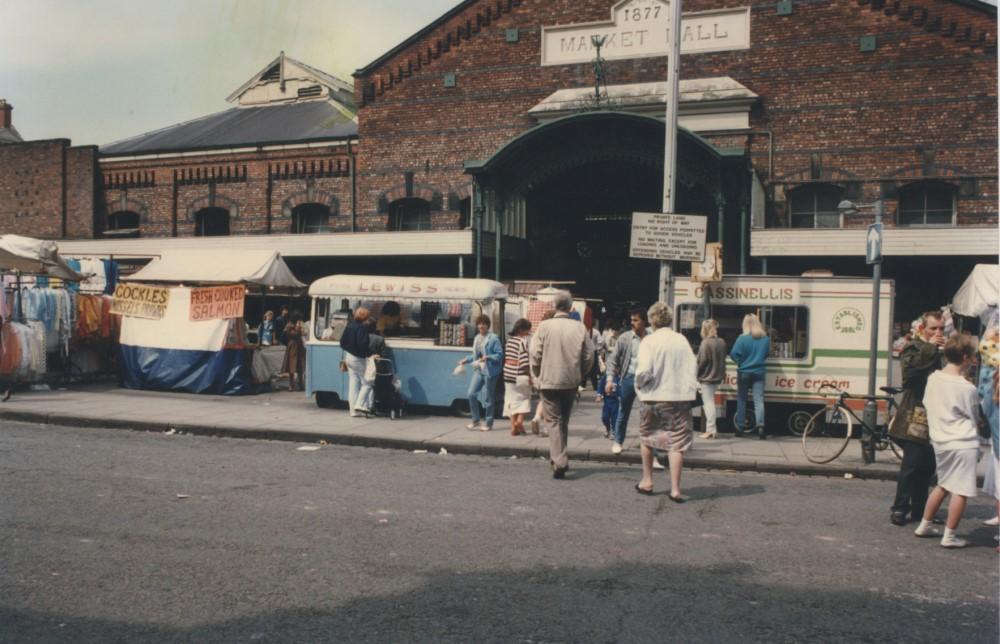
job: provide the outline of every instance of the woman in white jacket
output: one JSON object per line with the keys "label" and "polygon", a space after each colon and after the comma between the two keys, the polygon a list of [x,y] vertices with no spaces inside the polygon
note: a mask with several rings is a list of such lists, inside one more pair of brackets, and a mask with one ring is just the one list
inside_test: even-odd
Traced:
{"label": "woman in white jacket", "polygon": [[931,522],[947,495],[951,495],[946,524],[940,545],[947,548],[960,548],[968,545],[966,540],[957,537],[955,533],[969,497],[977,495],[976,472],[979,448],[977,425],[983,422],[977,388],[962,376],[976,356],[976,344],[970,336],[957,334],[950,337],[943,348],[947,366],[929,375],[923,401],[927,416],[930,439],[935,453],[938,484],[928,498],[921,521],[914,534],[919,537],[929,537],[941,535]]}
{"label": "woman in white jacket", "polygon": [[692,445],[692,405],[698,389],[696,358],[687,339],[671,329],[672,317],[670,309],[664,303],[656,303],[648,310],[648,318],[655,331],[644,338],[639,346],[638,359],[635,375],[635,390],[640,403],[640,438],[643,473],[642,480],[634,487],[639,494],[649,495],[653,493],[652,469],[655,449],[667,451],[670,468],[671,490],[669,496],[671,501],[682,503],[687,500],[681,493],[680,483],[683,454]]}

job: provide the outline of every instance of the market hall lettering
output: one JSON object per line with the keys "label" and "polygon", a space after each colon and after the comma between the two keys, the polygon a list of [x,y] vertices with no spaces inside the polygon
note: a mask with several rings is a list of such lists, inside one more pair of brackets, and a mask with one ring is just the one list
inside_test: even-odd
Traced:
{"label": "market hall lettering", "polygon": [[[542,27],[541,65],[561,65],[591,62],[595,54],[592,38],[603,38],[602,57],[606,59],[621,59],[667,56],[667,36],[670,18],[669,3],[662,0],[627,0],[613,7],[611,20],[604,22]],[[746,49],[750,48],[750,20],[749,7],[683,14],[680,29],[682,54]]]}

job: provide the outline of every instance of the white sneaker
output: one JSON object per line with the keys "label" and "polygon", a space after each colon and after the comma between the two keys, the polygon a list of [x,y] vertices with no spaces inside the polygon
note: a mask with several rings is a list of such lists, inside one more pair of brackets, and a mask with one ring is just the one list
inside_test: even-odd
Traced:
{"label": "white sneaker", "polygon": [[660,460],[654,457],[652,466],[654,470],[664,470],[666,469],[664,465],[660,462]]}
{"label": "white sneaker", "polygon": [[615,442],[612,447],[611,450],[612,454],[620,454],[623,450],[623,446],[619,443]]}
{"label": "white sneaker", "polygon": [[929,521],[922,520],[918,526],[914,531],[915,536],[920,537],[934,537],[941,536],[941,531],[937,528]]}
{"label": "white sneaker", "polygon": [[1000,525],[1000,516],[996,516],[992,518],[984,521],[983,520],[982,525],[987,526],[996,526]]}
{"label": "white sneaker", "polygon": [[945,548],[963,548],[968,546],[968,541],[960,538],[952,534],[947,534],[941,538],[940,545]]}

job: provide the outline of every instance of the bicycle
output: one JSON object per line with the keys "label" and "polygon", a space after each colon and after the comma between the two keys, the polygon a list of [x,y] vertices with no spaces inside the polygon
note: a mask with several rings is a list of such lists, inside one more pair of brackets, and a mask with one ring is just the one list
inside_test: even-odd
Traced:
{"label": "bicycle", "polygon": [[[902,459],[901,448],[889,437],[888,428],[897,409],[894,396],[900,393],[903,389],[892,387],[879,388],[888,395],[881,396],[854,396],[832,385],[824,385],[819,388],[820,395],[829,396],[824,390],[834,390],[836,397],[810,418],[802,433],[802,446],[804,454],[809,461],[816,464],[826,464],[836,459],[844,452],[853,433],[854,424],[858,423],[862,430],[862,452],[865,463],[875,462],[874,452],[889,449],[898,458]],[[887,403],[886,422],[873,428],[869,427],[846,403],[847,399],[882,401]]]}

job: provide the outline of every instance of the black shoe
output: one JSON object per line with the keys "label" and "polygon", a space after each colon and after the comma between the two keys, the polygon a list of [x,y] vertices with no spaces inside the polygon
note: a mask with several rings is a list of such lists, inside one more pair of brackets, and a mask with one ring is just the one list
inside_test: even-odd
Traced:
{"label": "black shoe", "polygon": [[558,468],[553,471],[553,479],[557,479],[560,480],[565,479],[566,473],[567,468]]}
{"label": "black shoe", "polygon": [[893,525],[900,526],[905,526],[908,522],[906,513],[898,512],[892,512],[890,515],[890,521]]}
{"label": "black shoe", "polygon": [[758,428],[756,433],[758,434],[758,439],[761,440],[766,440],[767,437],[764,428]]}

